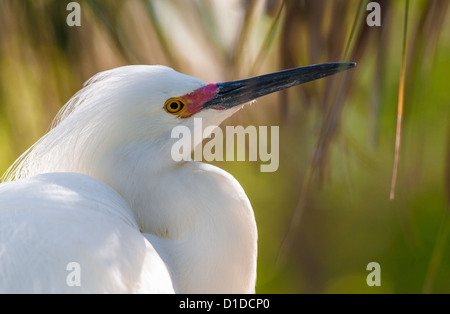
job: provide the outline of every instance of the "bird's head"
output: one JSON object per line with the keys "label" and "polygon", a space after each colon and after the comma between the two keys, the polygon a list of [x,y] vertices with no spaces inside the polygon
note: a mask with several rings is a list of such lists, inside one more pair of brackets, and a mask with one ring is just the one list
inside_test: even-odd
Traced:
{"label": "bird's head", "polygon": [[78,107],[86,106],[88,110],[93,111],[95,106],[99,118],[97,122],[102,122],[101,128],[106,129],[109,136],[115,135],[114,140],[128,142],[137,140],[158,142],[169,140],[172,129],[176,126],[187,126],[193,133],[194,129],[194,118],[201,118],[203,127],[213,125],[217,126],[225,119],[241,108],[243,104],[262,96],[294,86],[321,78],[352,68],[355,63],[327,63],[291,69],[241,80],[208,84],[196,78],[177,72],[170,68],[163,66],[127,66],[118,68],[98,74],[90,80],[82,93],[86,103],[78,102]]}
{"label": "bird's head", "polygon": [[[164,149],[176,140],[171,137],[172,129],[177,126],[185,126],[194,132],[194,118],[202,118],[202,127],[217,126],[225,119],[241,108],[242,105],[256,98],[294,86],[328,76],[354,67],[355,63],[327,63],[296,68],[240,80],[208,84],[196,78],[177,72],[170,68],[163,66],[134,65],[121,67],[99,73],[91,78],[79,92],[75,94],[61,110],[55,120],[52,130],[48,133],[14,164],[7,175],[7,179],[18,178],[49,171],[74,171],[92,174],[92,169],[103,163],[105,156],[138,157],[142,151],[150,147],[157,150],[159,155],[170,150]],[[203,139],[198,137],[191,147],[193,148]],[[203,132],[203,137],[210,135]]]}

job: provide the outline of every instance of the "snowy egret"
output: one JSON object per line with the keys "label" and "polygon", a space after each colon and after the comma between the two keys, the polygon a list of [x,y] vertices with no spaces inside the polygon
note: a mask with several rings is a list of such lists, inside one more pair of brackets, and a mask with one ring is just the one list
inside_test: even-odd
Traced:
{"label": "snowy egret", "polygon": [[193,116],[202,118],[204,126],[217,125],[254,98],[350,69],[355,63],[328,63],[291,69],[242,80],[209,84],[163,66],[125,66],[100,73],[91,78],[79,92],[74,95],[60,111],[51,130],[19,158],[7,172],[0,187],[0,292],[89,293],[109,292],[249,293],[255,292],[257,245],[257,230],[252,207],[242,187],[230,174],[212,165],[194,161],[174,162],[169,153],[174,140],[169,134],[176,125],[192,126]]}

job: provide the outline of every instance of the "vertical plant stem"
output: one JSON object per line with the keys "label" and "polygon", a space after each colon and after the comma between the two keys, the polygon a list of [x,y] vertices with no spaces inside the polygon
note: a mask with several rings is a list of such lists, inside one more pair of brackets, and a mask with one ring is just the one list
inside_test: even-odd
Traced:
{"label": "vertical plant stem", "polygon": [[430,260],[424,283],[423,290],[422,292],[425,294],[429,294],[433,292],[433,287],[435,283],[437,275],[439,270],[442,265],[442,261],[444,257],[447,242],[450,231],[450,220],[449,216],[450,204],[449,204],[444,214],[444,218],[440,229],[438,233],[433,251]]}
{"label": "vertical plant stem", "polygon": [[257,69],[261,64],[268,52],[274,39],[276,31],[278,25],[281,20],[281,13],[282,13],[285,6],[285,1],[282,1],[278,8],[277,13],[271,24],[269,29],[265,36],[264,40],[258,54],[252,67],[250,73],[250,75],[255,75],[253,74],[257,73]]}
{"label": "vertical plant stem", "polygon": [[353,23],[349,37],[345,48],[343,60],[349,60],[350,56],[350,49],[352,44],[354,40],[357,36],[356,35],[360,30],[363,25],[362,21],[364,17],[364,13],[367,13],[366,9],[368,1],[369,0],[365,0],[360,2],[360,5],[357,10],[357,14],[353,22]]}
{"label": "vertical plant stem", "polygon": [[395,147],[394,164],[393,168],[391,184],[390,193],[390,200],[393,200],[395,197],[395,190],[398,173],[398,167],[400,155],[401,139],[402,122],[404,107],[404,93],[405,79],[407,56],[406,49],[407,51],[407,28],[408,20],[409,0],[405,0],[405,14],[404,19],[403,40],[403,44],[402,63],[400,76],[399,89],[398,102],[397,119],[396,134]]}

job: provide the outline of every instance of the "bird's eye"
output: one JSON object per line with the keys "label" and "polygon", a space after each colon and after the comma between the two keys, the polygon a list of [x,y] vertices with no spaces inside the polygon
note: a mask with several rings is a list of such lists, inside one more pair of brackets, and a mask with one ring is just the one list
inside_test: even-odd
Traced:
{"label": "bird's eye", "polygon": [[179,98],[171,98],[165,102],[164,108],[168,113],[173,114],[179,114],[183,112],[186,106],[185,105],[184,101]]}

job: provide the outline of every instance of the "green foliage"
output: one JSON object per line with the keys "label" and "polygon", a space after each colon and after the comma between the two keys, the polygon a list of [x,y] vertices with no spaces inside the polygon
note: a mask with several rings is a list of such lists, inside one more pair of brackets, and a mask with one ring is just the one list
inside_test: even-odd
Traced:
{"label": "green foliage", "polygon": [[[448,90],[448,74],[450,70],[449,0],[411,0],[409,14],[403,131],[395,200],[389,201],[389,192],[393,166],[398,90],[402,53],[404,1],[379,1],[382,11],[380,28],[366,25],[366,1],[346,0],[187,1],[183,0],[78,1],[82,9],[82,27],[69,27],[66,23],[66,1],[27,1],[1,0],[0,5],[0,172],[4,172],[15,159],[45,133],[58,110],[94,73],[114,67],[130,64],[163,64],[206,81],[219,81],[240,78],[307,64],[336,61],[354,61],[359,64],[354,70],[263,98],[228,120],[226,124],[280,125],[280,169],[274,173],[261,173],[255,162],[221,162],[217,164],[233,174],[242,184],[253,205],[259,229],[258,293],[450,293],[450,165],[450,94]],[[381,265],[381,287],[366,286],[367,264],[374,261]]]}

